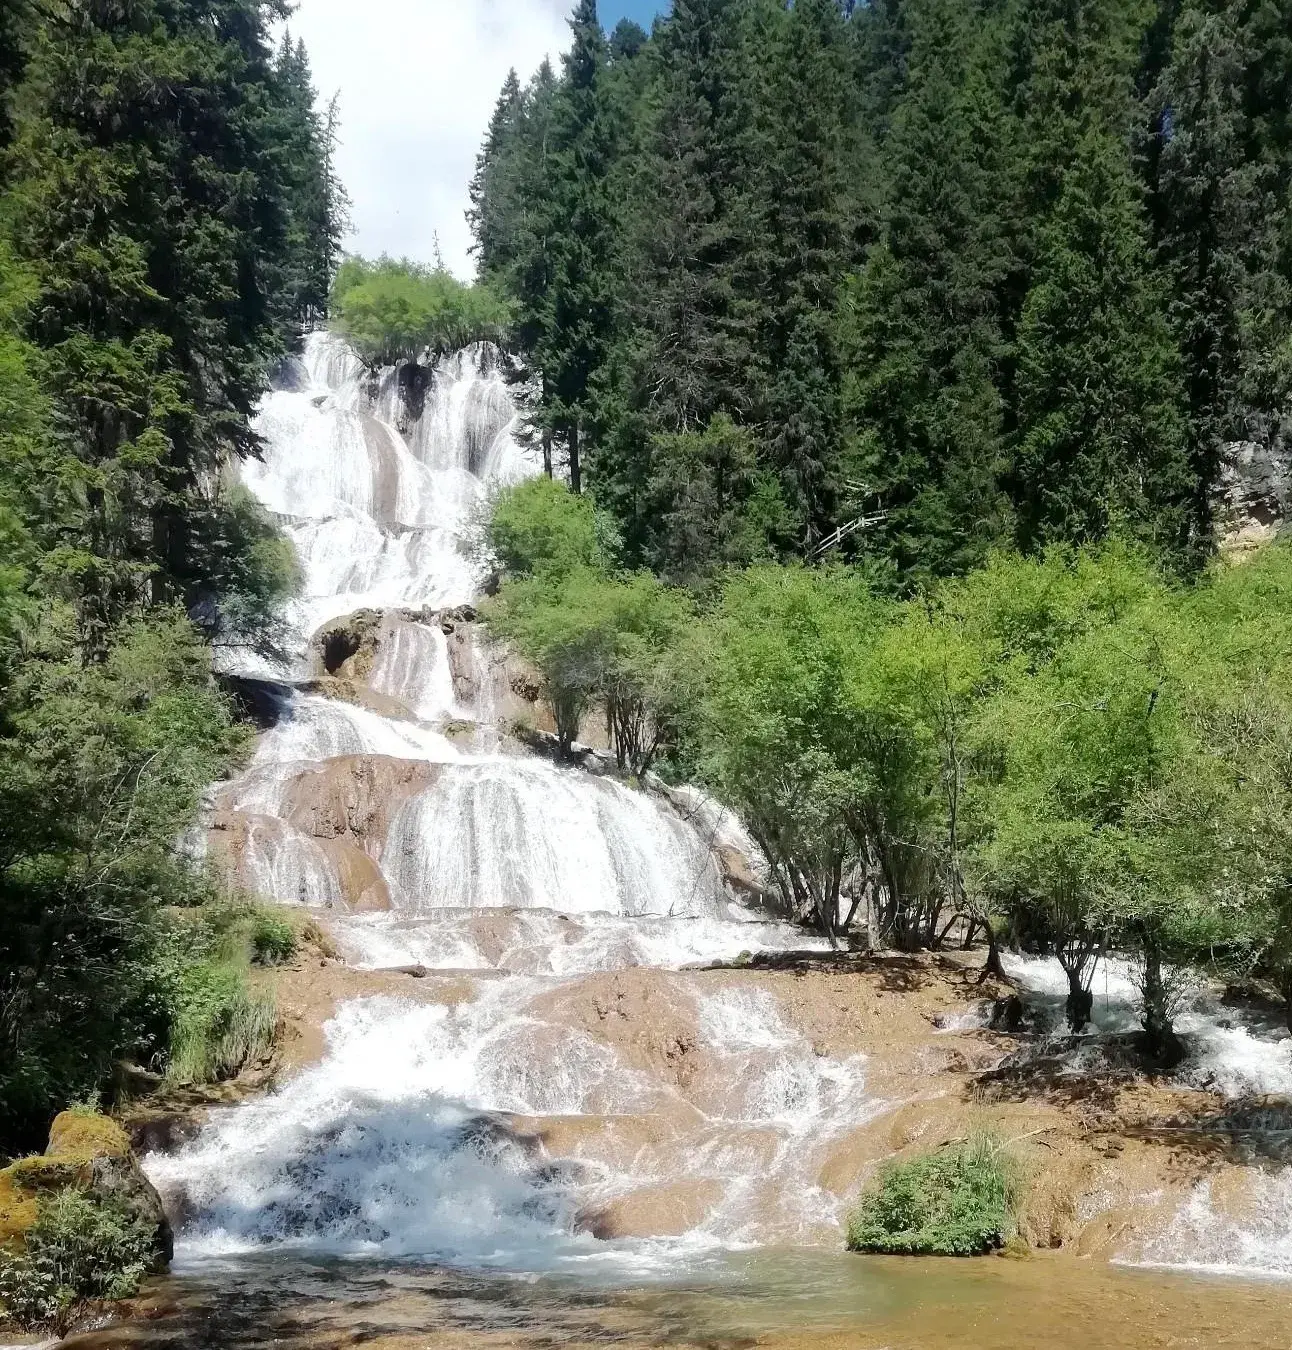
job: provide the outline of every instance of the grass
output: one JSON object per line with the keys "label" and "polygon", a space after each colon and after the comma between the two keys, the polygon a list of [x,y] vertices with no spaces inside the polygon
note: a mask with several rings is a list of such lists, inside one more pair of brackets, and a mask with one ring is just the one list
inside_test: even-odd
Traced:
{"label": "grass", "polygon": [[252,993],[246,986],[244,971],[230,963],[203,962],[188,967],[180,973],[172,1026],[170,1061],[166,1075],[176,1083],[206,1083],[233,1076],[249,1062],[268,1054],[274,1044],[277,1020],[276,1002],[271,995]]}
{"label": "grass", "polygon": [[300,942],[294,923],[264,907],[246,902],[209,907],[186,938],[174,966],[170,1004],[170,1049],[167,1077],[173,1083],[190,1084],[216,1081],[236,1075],[245,1065],[268,1054],[274,1045],[277,1025],[276,1003],[271,993],[255,991],[248,983],[252,968],[279,966],[295,954]]}
{"label": "grass", "polygon": [[978,1134],[967,1140],[883,1168],[876,1185],[864,1195],[848,1221],[847,1244],[849,1250],[872,1253],[970,1256],[1002,1248],[1017,1232],[1016,1214],[1022,1191],[1021,1171],[1012,1153],[991,1134]]}

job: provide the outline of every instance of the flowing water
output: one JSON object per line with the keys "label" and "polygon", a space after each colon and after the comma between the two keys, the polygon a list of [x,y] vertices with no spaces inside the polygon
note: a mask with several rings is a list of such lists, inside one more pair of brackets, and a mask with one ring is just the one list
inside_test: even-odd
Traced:
{"label": "flowing water", "polygon": [[[829,1253],[859,1179],[849,1140],[897,1105],[872,1086],[866,1055],[806,1033],[766,989],[685,968],[765,950],[812,947],[812,940],[741,899],[725,877],[733,852],[755,873],[759,863],[738,822],[694,790],[639,789],[518,752],[507,723],[542,715],[512,664],[485,643],[470,608],[484,581],[474,542],[491,491],[531,473],[497,352],[469,347],[426,371],[367,372],[337,340],[315,333],[263,402],[264,459],[246,466],[245,483],[281,520],[301,559],[305,584],[291,611],[285,655],[225,657],[228,670],[258,684],[273,721],[242,777],[214,792],[206,847],[254,893],[314,911],[351,967],[425,969],[406,995],[383,991],[341,1002],[325,1025],[322,1054],[261,1099],[220,1111],[178,1152],[146,1158],[146,1168],[178,1216],[177,1272],[150,1331],[121,1331],[115,1344],[353,1344],[357,1339],[394,1344],[509,1344],[508,1327],[547,1328],[537,1343],[741,1342],[751,1329],[802,1330],[807,1305],[820,1329],[866,1326],[865,1344],[907,1344],[894,1328],[925,1326],[921,1345],[1000,1343],[953,1339],[936,1309],[992,1296],[946,1271],[921,1287],[902,1266],[843,1264]],[[1218,1243],[1233,1264],[1292,1271],[1292,1223],[1225,1229],[1199,1187],[1150,1261],[1168,1251],[1207,1264]],[[1265,1029],[1223,1027],[1200,1012],[1197,1033],[1210,1047],[1190,1063],[1229,1086],[1292,1087],[1292,1061]],[[1019,1316],[1012,1344],[1067,1344],[1027,1338],[1065,1316]],[[1292,1215],[1281,1173],[1261,1214]],[[1027,1307],[1045,1303],[1042,1285],[1011,1274]],[[1054,974],[1038,964],[1028,975],[1043,1002]],[[1115,1285],[1133,1303],[1148,1286]],[[1196,1294],[1162,1286],[1183,1307]]]}

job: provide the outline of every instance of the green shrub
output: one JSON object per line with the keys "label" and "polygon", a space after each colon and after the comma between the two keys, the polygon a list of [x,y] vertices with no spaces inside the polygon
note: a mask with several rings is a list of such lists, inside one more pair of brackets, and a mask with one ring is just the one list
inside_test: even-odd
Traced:
{"label": "green shrub", "polygon": [[168,1077],[178,1083],[210,1082],[235,1075],[247,1062],[268,1053],[275,1039],[277,1013],[273,996],[252,994],[247,988],[243,971],[234,964],[201,962],[183,968],[178,975],[173,1012]]}
{"label": "green shrub", "polygon": [[279,965],[291,959],[297,948],[297,937],[293,926],[287,921],[263,909],[258,909],[253,912],[250,931],[251,959],[254,964],[265,966]]}
{"label": "green shrub", "polygon": [[847,1244],[849,1250],[890,1254],[979,1255],[1002,1247],[1015,1234],[1020,1185],[1018,1163],[1001,1143],[989,1135],[977,1135],[966,1142],[884,1167],[876,1187],[864,1195],[848,1221]]}
{"label": "green shrub", "polygon": [[573,492],[556,480],[540,476],[503,488],[494,499],[485,530],[484,543],[493,560],[510,576],[519,577],[541,574],[554,578],[563,577],[578,568],[602,568],[608,564],[611,551],[603,524],[590,498]]}
{"label": "green shrub", "polygon": [[331,294],[331,327],[348,341],[368,365],[386,365],[451,351],[475,341],[503,341],[511,322],[510,303],[484,283],[462,283],[441,266],[430,267],[384,256],[373,262],[357,256],[345,259],[337,271]]}
{"label": "green shrub", "polygon": [[115,1200],[95,1197],[77,1188],[65,1188],[42,1200],[37,1221],[26,1233],[24,1250],[17,1252],[0,1249],[0,1308],[8,1317],[24,1326],[50,1325],[62,1329],[77,1304],[86,1300],[126,1298],[136,1292],[153,1259],[154,1230],[149,1221]]}

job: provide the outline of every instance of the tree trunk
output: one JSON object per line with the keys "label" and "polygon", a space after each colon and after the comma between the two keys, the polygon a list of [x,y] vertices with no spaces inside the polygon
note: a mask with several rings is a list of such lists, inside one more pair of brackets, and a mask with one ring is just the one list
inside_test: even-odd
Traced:
{"label": "tree trunk", "polygon": [[1081,970],[1067,972],[1069,984],[1069,992],[1065,1001],[1065,1016],[1070,1030],[1075,1034],[1081,1033],[1091,1020],[1093,1008],[1093,995],[1090,989],[1084,987]]}
{"label": "tree trunk", "polygon": [[1292,1031],[1292,965],[1283,967],[1280,976],[1280,990],[1285,1003],[1284,1013],[1286,1022],[1290,1031]]}
{"label": "tree trunk", "polygon": [[1004,981],[1009,980],[1004,970],[998,941],[992,925],[988,919],[979,920],[986,931],[988,943],[988,950],[985,963],[978,980],[980,984],[992,977]]}
{"label": "tree trunk", "polygon": [[1154,940],[1146,939],[1144,946],[1143,1016],[1144,1046],[1147,1054],[1165,1068],[1173,1067],[1183,1056],[1183,1049],[1174,1031],[1161,969],[1161,953]]}
{"label": "tree trunk", "polygon": [[542,435],[542,457],[543,473],[548,479],[552,479],[552,442],[550,429],[544,428]]}
{"label": "tree trunk", "polygon": [[568,438],[570,485],[572,491],[576,494],[581,493],[581,470],[579,436],[579,427],[577,421],[569,427]]}

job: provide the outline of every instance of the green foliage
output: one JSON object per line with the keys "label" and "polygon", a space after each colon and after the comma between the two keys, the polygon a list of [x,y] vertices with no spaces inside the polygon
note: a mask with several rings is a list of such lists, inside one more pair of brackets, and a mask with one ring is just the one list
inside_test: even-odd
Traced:
{"label": "green foliage", "polygon": [[731,576],[686,668],[690,671],[688,736],[697,772],[746,822],[763,850],[786,908],[833,935],[841,886],[854,865],[868,827],[905,808],[904,751],[888,710],[870,699],[871,653],[893,616],[888,605],[874,597],[860,575],[844,568],[822,571],[764,566]]}
{"label": "green foliage", "polygon": [[252,963],[264,966],[280,965],[290,960],[297,952],[298,940],[294,927],[284,919],[259,909],[254,915],[251,933]]}
{"label": "green foliage", "polygon": [[278,1012],[272,997],[254,995],[247,990],[244,973],[235,965],[200,962],[181,966],[174,988],[167,1076],[176,1083],[204,1083],[235,1075],[244,1065],[268,1052],[274,1040]]}
{"label": "green foliage", "polygon": [[101,660],[117,627],[158,602],[214,617],[230,573],[231,540],[210,492],[235,457],[254,452],[249,416],[269,366],[296,338],[300,321],[323,304],[334,219],[317,209],[318,181],[328,173],[326,138],[312,108],[303,54],[296,47],[275,63],[267,43],[270,14],[257,0],[230,0],[217,24],[203,5],[177,8],[150,0],[141,6],[101,8],[71,24],[32,5],[23,15],[24,82],[13,95],[14,133],[0,189],[0,331],[27,345],[23,365],[38,380],[48,412],[37,435],[29,418],[3,437],[4,493],[22,517],[41,556],[43,582],[76,606],[80,643],[90,659]]}
{"label": "green foliage", "polygon": [[15,1252],[0,1248],[0,1310],[24,1327],[64,1329],[79,1304],[89,1300],[126,1298],[137,1292],[142,1279],[154,1263],[154,1224],[122,1203],[69,1186],[41,1198],[36,1223],[26,1232],[23,1250]]}
{"label": "green foliage", "polygon": [[759,467],[755,442],[748,430],[735,424],[725,413],[716,413],[704,430],[657,434],[647,492],[652,502],[650,540],[645,549],[654,567],[673,581],[693,582],[722,567],[748,565],[775,557],[777,542],[791,536],[794,523],[775,475]]}
{"label": "green foliage", "polygon": [[842,6],[835,0],[678,0],[648,38],[606,42],[589,2],[577,7],[569,56],[524,87],[509,73],[478,159],[471,204],[481,276],[516,301],[515,340],[529,426],[550,465],[565,457],[576,492],[586,483],[618,521],[628,560],[689,583],[767,554],[811,556],[843,526],[837,544],[901,593],[971,568],[1011,541],[1029,550],[1126,534],[1150,541],[1187,570],[1206,561],[1223,440],[1272,435],[1292,390],[1292,232],[1287,229],[1292,147],[1281,97],[1290,87],[1285,3],[1251,6],[1111,0],[983,5],[974,0],[911,0]]}
{"label": "green foliage", "polygon": [[952,1144],[905,1161],[886,1164],[875,1187],[865,1194],[847,1222],[847,1245],[850,1250],[873,1253],[966,1256],[983,1254],[1003,1247],[1015,1233],[1021,1182],[1019,1166],[1004,1144],[990,1135],[979,1134],[960,1144]]}
{"label": "green foliage", "polygon": [[370,367],[434,357],[477,341],[504,341],[510,324],[510,306],[484,282],[473,285],[460,282],[441,266],[428,268],[404,259],[396,261],[384,256],[374,262],[351,256],[340,263],[332,287],[330,321],[333,330],[343,336]]}
{"label": "green foliage", "polygon": [[484,545],[493,561],[512,577],[543,575],[556,578],[578,568],[599,568],[610,562],[603,525],[590,498],[574,495],[561,482],[545,477],[537,477],[501,490],[493,501],[484,533]]}
{"label": "green foliage", "polygon": [[76,618],[67,607],[45,607],[27,641],[5,698],[0,777],[0,1098],[6,1127],[22,1137],[39,1132],[52,1109],[99,1087],[116,1055],[133,1050],[146,1056],[165,1032],[156,1004],[153,969],[162,905],[197,903],[209,893],[206,880],[175,853],[174,840],[189,823],[205,786],[225,773],[245,752],[249,734],[233,723],[232,706],[211,684],[209,650],[186,619],[163,611],[122,631],[101,664],[85,666],[76,656]]}
{"label": "green foliage", "polygon": [[[268,45],[272,8],[253,0],[177,6],[144,0],[61,13],[27,3],[5,6],[0,37],[0,529],[0,1148],[35,1145],[52,1113],[71,1100],[98,1097],[121,1056],[164,1067],[185,984],[181,966],[213,959],[204,948],[176,955],[168,908],[198,909],[213,897],[211,883],[176,848],[207,786],[241,760],[250,737],[212,677],[210,639],[271,649],[279,609],[296,584],[296,560],[273,522],[233,480],[235,460],[258,449],[249,419],[269,368],[325,308],[345,207],[332,167],[336,112],[317,113],[304,49],[285,35],[276,55]],[[265,930],[263,959],[283,953],[282,933]],[[227,1033],[250,1043],[264,1031]]]}
{"label": "green foliage", "polygon": [[163,1060],[169,1079],[179,1083],[205,1083],[229,1077],[269,1052],[276,1038],[277,1012],[273,995],[253,988],[252,967],[276,966],[292,959],[299,943],[294,925],[280,914],[255,903],[210,901],[191,913],[175,913],[164,936],[153,977],[164,1007],[166,1043]]}
{"label": "green foliage", "polygon": [[584,716],[596,705],[602,708],[620,769],[639,774],[651,767],[667,732],[667,720],[672,701],[673,653],[687,626],[689,607],[684,597],[645,573],[614,577],[584,566],[567,571],[547,572],[506,582],[484,613],[492,634],[508,642],[539,672],[544,697],[552,712],[562,753],[568,753]]}

